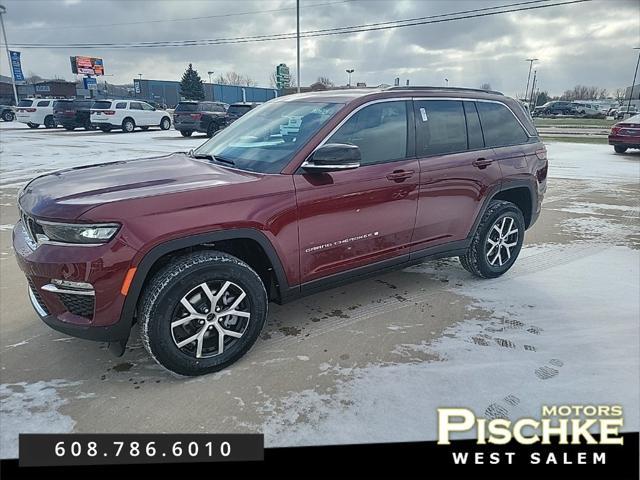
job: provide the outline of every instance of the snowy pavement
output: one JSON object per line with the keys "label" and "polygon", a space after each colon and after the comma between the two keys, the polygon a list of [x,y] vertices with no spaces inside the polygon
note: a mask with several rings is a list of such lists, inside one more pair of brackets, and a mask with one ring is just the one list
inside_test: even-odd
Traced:
{"label": "snowy pavement", "polygon": [[192,149],[207,138],[183,139],[175,130],[139,132],[133,134],[31,130],[0,123],[0,277],[0,457],[16,456],[18,432],[265,432],[267,446],[280,446],[435,439],[436,407],[465,406],[480,416],[514,418],[539,416],[542,404],[621,404],[625,410],[625,432],[640,429],[638,407],[640,396],[640,151],[618,156],[606,145],[549,143],[549,188],[540,219],[527,234],[525,246],[514,268],[498,280],[479,280],[466,273],[454,258],[434,261],[317,294],[283,306],[271,305],[268,323],[257,345],[234,366],[216,374],[187,380],[170,377],[150,360],[135,332],[123,358],[113,358],[101,344],[70,338],[46,328],[34,315],[25,294],[26,285],[11,252],[10,229],[16,218],[15,195],[18,187],[33,175],[59,168]]}

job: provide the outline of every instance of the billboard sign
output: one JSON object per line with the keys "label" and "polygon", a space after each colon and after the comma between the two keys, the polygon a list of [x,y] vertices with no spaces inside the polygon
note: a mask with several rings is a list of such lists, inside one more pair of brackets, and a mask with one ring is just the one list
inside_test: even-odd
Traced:
{"label": "billboard sign", "polygon": [[84,87],[85,89],[90,90],[96,90],[98,89],[97,80],[96,78],[90,77],[86,77],[83,79]]}
{"label": "billboard sign", "polygon": [[70,57],[72,73],[78,74],[95,75],[97,76],[104,75],[104,70],[103,59],[94,57],[77,56]]}
{"label": "billboard sign", "polygon": [[40,84],[42,85],[35,85],[35,91],[39,93],[50,93],[51,90],[50,85],[44,84]]}
{"label": "billboard sign", "polygon": [[14,82],[24,82],[25,80],[21,67],[21,63],[20,52],[14,51],[10,51],[11,66],[13,74]]}

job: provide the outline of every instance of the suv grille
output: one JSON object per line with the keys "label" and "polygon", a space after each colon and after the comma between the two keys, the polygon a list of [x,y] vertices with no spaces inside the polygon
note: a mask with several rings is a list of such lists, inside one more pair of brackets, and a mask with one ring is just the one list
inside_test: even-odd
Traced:
{"label": "suv grille", "polygon": [[33,283],[31,279],[27,279],[28,283],[29,286],[32,292],[34,297],[43,311],[45,311],[48,316],[50,313],[48,309],[44,303],[40,294],[34,283]]}
{"label": "suv grille", "polygon": [[93,317],[94,309],[94,296],[67,294],[59,293],[58,296],[68,311],[76,315],[90,319]]}

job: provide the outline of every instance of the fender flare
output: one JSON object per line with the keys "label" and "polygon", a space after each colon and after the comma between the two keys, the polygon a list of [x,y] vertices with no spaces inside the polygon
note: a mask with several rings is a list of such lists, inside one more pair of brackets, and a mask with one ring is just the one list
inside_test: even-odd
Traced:
{"label": "fender flare", "polygon": [[268,238],[261,231],[251,228],[243,228],[217,231],[189,236],[167,241],[156,246],[147,252],[137,266],[135,273],[125,300],[119,322],[131,326],[133,322],[135,312],[144,284],[153,265],[162,257],[170,253],[186,248],[218,241],[240,239],[248,239],[256,241],[264,250],[270,261],[277,279],[279,292],[283,295],[290,290],[284,269],[275,249]]}

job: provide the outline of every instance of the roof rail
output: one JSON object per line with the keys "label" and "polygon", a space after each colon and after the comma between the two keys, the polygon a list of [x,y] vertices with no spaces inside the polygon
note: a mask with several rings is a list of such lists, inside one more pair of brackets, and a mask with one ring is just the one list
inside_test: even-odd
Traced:
{"label": "roof rail", "polygon": [[456,87],[446,87],[424,86],[392,86],[385,89],[386,90],[428,90],[435,91],[461,91],[476,92],[493,94],[498,95],[504,95],[503,93],[498,91],[478,89],[474,88]]}

